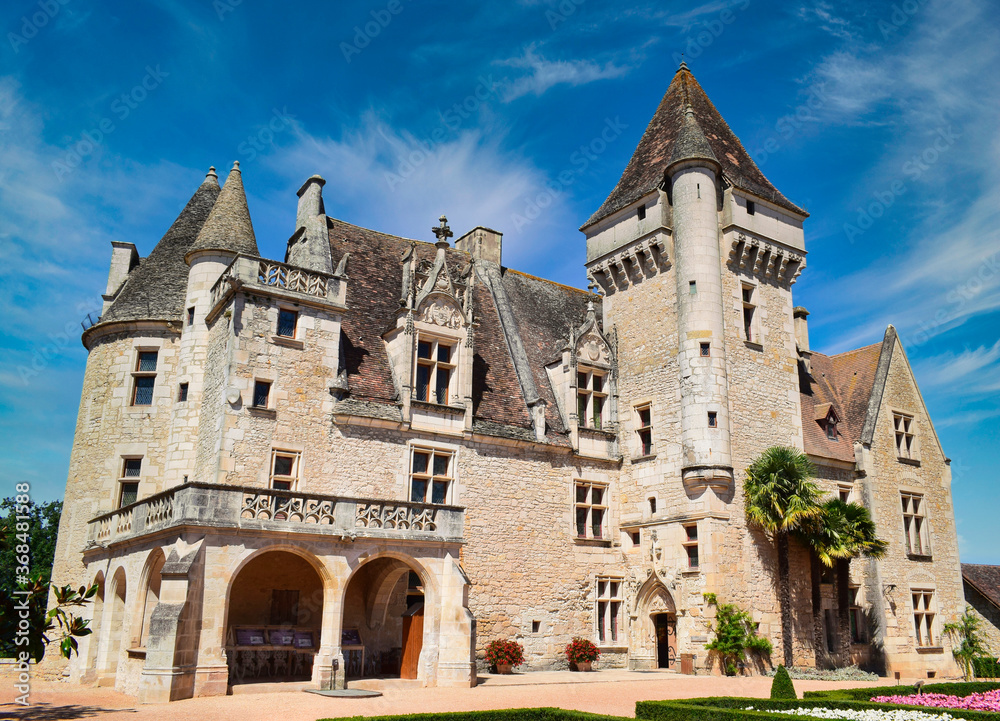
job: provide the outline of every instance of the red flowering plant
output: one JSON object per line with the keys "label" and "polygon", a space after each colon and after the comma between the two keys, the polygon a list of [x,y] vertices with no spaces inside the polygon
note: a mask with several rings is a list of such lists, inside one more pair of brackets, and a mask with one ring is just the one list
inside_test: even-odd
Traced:
{"label": "red flowering plant", "polygon": [[574,637],[571,643],[566,646],[565,652],[569,663],[573,665],[585,662],[592,662],[597,661],[600,655],[600,651],[596,645],[589,640],[578,637]]}
{"label": "red flowering plant", "polygon": [[523,649],[522,645],[517,642],[504,639],[498,639],[491,642],[487,648],[485,656],[486,662],[493,666],[508,665],[515,667],[524,663]]}

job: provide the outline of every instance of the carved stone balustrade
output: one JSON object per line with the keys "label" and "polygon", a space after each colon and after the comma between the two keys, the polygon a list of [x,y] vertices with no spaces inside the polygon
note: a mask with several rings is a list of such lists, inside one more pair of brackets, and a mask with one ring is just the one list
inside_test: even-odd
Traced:
{"label": "carved stone balustrade", "polygon": [[385,538],[400,541],[431,541],[462,543],[465,510],[459,507],[390,500],[348,498],[270,489],[196,483],[189,483],[164,491],[112,512],[94,518],[89,524],[88,549],[122,543],[149,535],[184,529],[207,529],[291,533],[331,536],[348,541],[361,537]]}
{"label": "carved stone balustrade", "polygon": [[222,274],[211,290],[211,310],[208,315],[211,320],[237,291],[278,297],[304,304],[340,308],[346,308],[346,277],[338,274],[328,274],[301,268],[276,261],[241,255],[235,258]]}

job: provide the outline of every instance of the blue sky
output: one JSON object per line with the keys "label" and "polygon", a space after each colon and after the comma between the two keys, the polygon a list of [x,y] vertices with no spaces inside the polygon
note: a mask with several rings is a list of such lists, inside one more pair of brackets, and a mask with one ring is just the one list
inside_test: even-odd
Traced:
{"label": "blue sky", "polygon": [[[261,253],[280,258],[294,222],[296,188],[312,173],[324,175],[327,213],[367,227],[426,240],[442,211],[459,234],[480,223],[503,231],[505,265],[582,287],[585,240],[576,228],[598,207],[615,184],[673,75],[682,51],[701,84],[777,188],[813,214],[805,227],[809,266],[794,289],[797,303],[809,307],[812,346],[830,354],[879,341],[888,323],[898,327],[946,451],[953,459],[953,489],[963,561],[1000,563],[993,515],[998,504],[997,444],[1000,418],[1000,62],[1000,9],[990,0],[905,0],[898,3],[735,0],[626,4],[588,0],[452,3],[425,1],[316,2],[11,0],[0,15],[0,253],[5,265],[0,298],[6,321],[0,348],[0,454],[8,482],[30,480],[40,500],[62,495],[86,356],[79,342],[80,319],[100,310],[112,240],[133,241],[145,256],[213,165],[222,173],[240,160]],[[615,127],[606,149],[582,160],[578,149]]]}

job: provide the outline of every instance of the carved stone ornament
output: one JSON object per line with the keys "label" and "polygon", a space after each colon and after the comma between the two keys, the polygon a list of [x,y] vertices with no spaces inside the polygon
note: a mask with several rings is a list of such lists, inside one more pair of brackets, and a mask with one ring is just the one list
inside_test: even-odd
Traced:
{"label": "carved stone ornament", "polygon": [[460,328],[462,324],[462,319],[461,315],[455,307],[443,299],[437,298],[423,305],[420,315],[420,320],[424,322],[433,324],[448,328]]}
{"label": "carved stone ornament", "polygon": [[606,363],[608,359],[604,342],[595,333],[587,333],[578,343],[578,351],[579,357],[589,362],[599,362]]}

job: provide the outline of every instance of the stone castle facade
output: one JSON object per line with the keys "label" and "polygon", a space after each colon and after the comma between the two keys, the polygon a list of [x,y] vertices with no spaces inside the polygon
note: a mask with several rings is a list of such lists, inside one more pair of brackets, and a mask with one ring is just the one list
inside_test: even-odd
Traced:
{"label": "stone castle facade", "polygon": [[[363,229],[327,216],[318,175],[301,186],[295,230],[283,261],[260,258],[237,163],[221,189],[213,169],[148,258],[140,258],[133,244],[115,241],[103,316],[82,335],[89,353],[53,576],[55,583],[99,583],[93,626],[70,670],[75,681],[113,685],[149,703],[226,692],[231,685],[269,678],[297,678],[340,687],[347,676],[396,675],[430,685],[474,685],[490,640],[513,637],[524,644],[527,670],[566,667],[562,649],[575,635],[590,638],[602,648],[601,666],[718,671],[704,648],[715,609],[704,594],[744,607],[780,648],[774,547],[744,520],[743,469],[765,448],[778,444],[803,448],[815,462],[823,489],[866,505],[891,549],[885,561],[851,563],[849,599],[837,598],[833,577],[793,543],[791,562],[796,665],[852,660],[910,676],[947,676],[957,671],[941,627],[964,607],[948,465],[893,327],[874,345],[830,357],[809,349],[806,310],[793,306],[792,287],[805,267],[804,212],[769,184],[688,70],[682,64],[616,188],[584,226],[591,294],[503,267],[501,233],[479,226],[456,240],[442,216],[430,244]],[[836,634],[837,608],[850,603],[851,639]]]}

